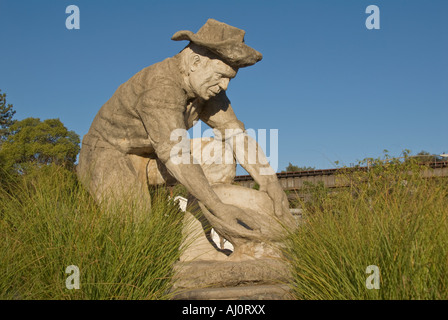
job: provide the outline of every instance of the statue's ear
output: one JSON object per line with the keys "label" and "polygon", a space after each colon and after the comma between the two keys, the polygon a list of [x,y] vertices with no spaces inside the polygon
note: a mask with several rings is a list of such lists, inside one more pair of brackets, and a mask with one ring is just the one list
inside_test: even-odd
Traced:
{"label": "statue's ear", "polygon": [[200,55],[196,54],[192,54],[190,62],[190,71],[192,72],[196,71],[197,68],[201,62],[201,58]]}

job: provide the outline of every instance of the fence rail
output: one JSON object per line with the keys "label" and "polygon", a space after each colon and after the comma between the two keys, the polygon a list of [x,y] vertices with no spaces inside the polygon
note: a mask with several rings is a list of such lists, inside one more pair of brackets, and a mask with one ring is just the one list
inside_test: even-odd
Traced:
{"label": "fence rail", "polygon": [[[277,176],[281,184],[284,189],[298,189],[302,187],[304,181],[307,181],[315,183],[321,181],[328,187],[337,187],[342,186],[335,180],[335,175],[344,171],[350,170],[357,171],[367,171],[370,167],[365,166],[361,167],[352,167],[344,168],[326,169],[291,172],[287,172],[277,173]],[[420,163],[436,170],[429,176],[448,176],[448,160],[443,162],[430,162]],[[253,178],[249,175],[241,175],[235,177],[234,181],[244,186],[252,188],[255,183]]]}

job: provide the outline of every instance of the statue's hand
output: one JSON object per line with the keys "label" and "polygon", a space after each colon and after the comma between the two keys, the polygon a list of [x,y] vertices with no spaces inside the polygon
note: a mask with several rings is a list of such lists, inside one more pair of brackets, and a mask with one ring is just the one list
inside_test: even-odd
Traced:
{"label": "statue's hand", "polygon": [[280,184],[277,180],[264,185],[260,186],[260,191],[266,192],[272,200],[274,205],[274,212],[277,217],[281,219],[289,217],[290,213],[289,212],[289,204],[288,199]]}
{"label": "statue's hand", "polygon": [[244,210],[232,205],[222,203],[218,203],[215,207],[213,211],[216,216],[224,221],[225,221],[232,225],[237,226],[237,223],[241,227],[247,227],[253,230],[259,230],[260,226],[253,217],[244,211]]}

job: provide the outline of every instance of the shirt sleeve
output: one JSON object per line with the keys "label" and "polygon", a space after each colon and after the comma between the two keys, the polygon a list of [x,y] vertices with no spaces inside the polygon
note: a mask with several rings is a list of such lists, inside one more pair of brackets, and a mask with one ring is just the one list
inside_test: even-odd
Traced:
{"label": "shirt sleeve", "polygon": [[146,91],[139,100],[136,110],[141,119],[150,140],[158,157],[164,162],[168,160],[171,148],[174,144],[178,143],[178,140],[171,140],[172,136],[186,130],[184,118],[184,113],[186,105],[186,99],[184,91],[178,87],[165,85]]}

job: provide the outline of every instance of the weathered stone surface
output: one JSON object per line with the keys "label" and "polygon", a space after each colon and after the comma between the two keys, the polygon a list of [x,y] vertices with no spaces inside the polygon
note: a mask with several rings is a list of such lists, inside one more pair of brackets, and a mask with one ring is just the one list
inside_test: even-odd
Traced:
{"label": "weathered stone surface", "polygon": [[[203,228],[208,229],[200,221],[209,221],[213,219],[212,213],[209,212],[206,207],[200,204],[202,211],[196,211],[194,215],[187,212],[185,218],[185,226],[184,230],[185,242],[187,248],[183,253],[181,261],[202,260],[230,260],[234,261],[251,259],[256,258],[280,258],[281,254],[276,246],[276,241],[280,241],[285,232],[280,222],[275,216],[273,208],[273,202],[266,193],[236,185],[224,184],[213,185],[213,189],[223,203],[229,204],[241,208],[252,215],[256,220],[260,221],[259,239],[243,239],[230,235],[226,240],[230,241],[235,248],[233,253],[228,257],[224,254],[220,252],[216,245],[206,238]],[[210,229],[211,225],[207,225]]]}
{"label": "weathered stone surface", "polygon": [[183,291],[180,292],[173,297],[173,300],[292,300],[293,296],[291,295],[289,285],[254,285],[252,286],[229,287],[221,288],[212,288]]}
{"label": "weathered stone surface", "polygon": [[256,259],[258,260],[240,261],[202,261],[178,263],[175,268],[176,275],[173,290],[176,294],[176,299],[189,299],[193,297],[200,299],[204,298],[208,293],[210,299],[242,299],[251,295],[260,295],[263,290],[266,300],[270,294],[279,295],[283,297],[289,292],[287,284],[291,281],[289,270],[286,264],[282,260],[266,259]]}
{"label": "weathered stone surface", "polygon": [[246,284],[261,284],[286,283],[291,280],[288,265],[283,260],[265,259],[256,259],[244,261],[203,261],[179,263],[175,268],[176,273],[175,288],[190,288],[223,287],[238,286]]}
{"label": "weathered stone surface", "polygon": [[174,282],[173,291],[175,294],[175,299],[290,299],[289,286],[291,279],[288,264],[279,259],[256,259],[244,261],[202,261],[178,263],[175,267],[176,276]]}
{"label": "weathered stone surface", "polygon": [[208,238],[207,240],[203,227],[199,220],[191,213],[187,211],[185,212],[183,233],[184,239],[183,244],[186,248],[182,248],[182,253],[180,259],[181,262],[190,261],[223,261],[228,260],[228,256],[215,248]]}

